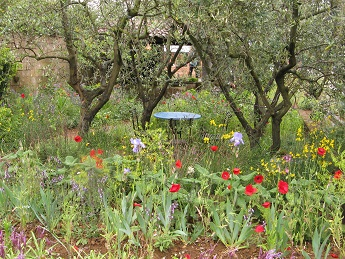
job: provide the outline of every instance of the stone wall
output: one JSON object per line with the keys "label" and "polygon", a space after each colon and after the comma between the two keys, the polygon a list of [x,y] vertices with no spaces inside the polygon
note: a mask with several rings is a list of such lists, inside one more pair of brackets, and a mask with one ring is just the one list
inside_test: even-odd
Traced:
{"label": "stone wall", "polygon": [[[37,61],[37,60],[33,58],[25,57],[22,61],[16,75],[9,86],[16,90],[25,87],[37,88],[48,83],[57,84],[64,84],[68,79],[69,74],[68,62],[57,58],[49,58]],[[43,53],[40,55],[49,56],[63,56],[65,48],[64,42],[61,38],[53,37],[46,37],[41,39],[33,49],[37,53]],[[18,37],[12,46],[20,46],[33,48],[28,41]],[[32,54],[32,51],[26,51],[26,53],[22,50],[13,48],[16,56],[20,59],[26,54]]]}

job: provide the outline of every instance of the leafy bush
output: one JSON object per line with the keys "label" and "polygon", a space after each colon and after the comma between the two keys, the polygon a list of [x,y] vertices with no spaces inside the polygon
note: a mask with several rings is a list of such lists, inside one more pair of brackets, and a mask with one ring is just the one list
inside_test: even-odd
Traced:
{"label": "leafy bush", "polygon": [[14,57],[10,51],[10,49],[5,47],[0,47],[0,100],[1,100],[4,93],[7,87],[8,87],[8,83],[16,73],[17,69],[17,63],[15,63],[15,61]]}

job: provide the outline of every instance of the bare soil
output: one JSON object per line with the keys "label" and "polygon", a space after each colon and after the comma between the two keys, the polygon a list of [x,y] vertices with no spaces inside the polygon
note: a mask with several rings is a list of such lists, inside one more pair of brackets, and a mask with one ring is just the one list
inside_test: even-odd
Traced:
{"label": "bare soil", "polygon": [[[260,252],[260,248],[255,245],[245,248],[237,250],[224,246],[222,243],[212,240],[212,238],[201,238],[191,244],[186,244],[180,241],[176,241],[168,250],[163,251],[155,250],[152,259],[184,259],[188,253],[192,259],[223,259],[227,258],[248,259],[258,259]],[[62,238],[57,241],[49,232],[45,232],[43,236],[38,234],[37,230],[38,222],[28,224],[25,229],[27,238],[31,238],[31,232],[35,232],[37,240],[44,239],[46,240],[47,249],[51,246],[51,254],[56,258],[72,258],[76,256],[75,258],[81,258],[93,251],[97,254],[107,254],[106,240],[101,236],[96,238],[88,238],[86,245],[73,245],[77,241],[72,241],[70,246]],[[302,247],[289,247],[284,258],[289,259],[303,259],[301,252]],[[310,243],[302,248],[309,254],[312,259],[314,259]],[[330,254],[334,254],[339,256],[340,251],[332,247]],[[148,255],[144,247],[143,249],[137,253],[142,256]],[[337,258],[330,255],[326,258]],[[269,257],[268,259],[273,259],[277,257]],[[260,259],[267,259],[267,257],[263,257]],[[135,258],[135,254],[134,256],[129,257],[131,258]],[[146,258],[151,258],[147,256]]]}

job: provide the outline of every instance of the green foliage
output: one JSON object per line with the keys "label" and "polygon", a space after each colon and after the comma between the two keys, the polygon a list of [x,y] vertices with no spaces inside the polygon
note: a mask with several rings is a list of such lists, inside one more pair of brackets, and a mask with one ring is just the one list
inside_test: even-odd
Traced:
{"label": "green foliage", "polygon": [[0,47],[0,99],[1,101],[2,97],[6,90],[9,82],[16,73],[18,66],[13,55],[10,50],[11,49],[1,46]]}
{"label": "green foliage", "polygon": [[253,231],[251,224],[252,218],[251,219],[252,214],[247,215],[245,214],[249,212],[245,208],[241,208],[239,212],[235,210],[235,206],[228,199],[225,204],[220,206],[222,208],[226,208],[225,214],[222,210],[219,215],[218,210],[215,206],[211,208],[213,220],[210,224],[211,229],[224,245],[228,246],[232,248],[240,249],[244,247],[243,243],[247,242]]}

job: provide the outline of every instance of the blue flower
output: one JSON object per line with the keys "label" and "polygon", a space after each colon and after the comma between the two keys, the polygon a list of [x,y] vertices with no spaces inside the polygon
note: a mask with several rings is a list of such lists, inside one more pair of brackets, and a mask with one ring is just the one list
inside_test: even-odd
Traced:
{"label": "blue flower", "polygon": [[141,141],[141,139],[135,139],[131,138],[130,141],[133,146],[134,144],[133,151],[134,153],[138,153],[139,152],[141,148],[145,148],[144,142],[143,144]]}
{"label": "blue flower", "polygon": [[230,142],[233,142],[234,144],[234,146],[239,146],[240,144],[244,144],[242,133],[238,132],[234,132],[234,134],[232,138],[231,137]]}

